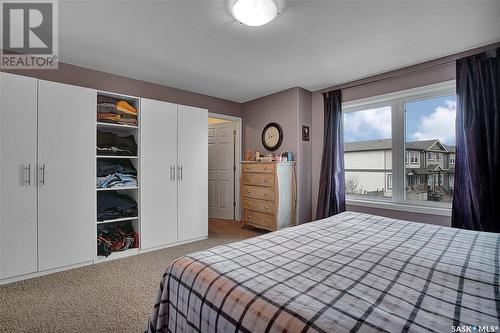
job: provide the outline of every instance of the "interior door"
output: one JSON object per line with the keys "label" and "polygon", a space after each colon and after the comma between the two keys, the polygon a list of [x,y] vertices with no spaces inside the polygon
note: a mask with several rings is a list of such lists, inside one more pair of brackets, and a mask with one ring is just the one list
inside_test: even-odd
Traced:
{"label": "interior door", "polygon": [[36,169],[37,97],[37,80],[32,78],[0,73],[0,279],[7,278],[37,271],[37,192],[35,174]]}
{"label": "interior door", "polygon": [[208,236],[208,140],[207,136],[208,124],[208,111],[203,109],[178,105],[178,174],[178,228],[179,241],[189,240]]}
{"label": "interior door", "polygon": [[38,116],[38,201],[39,205],[38,222],[39,270],[46,270],[91,260],[94,256],[96,243],[96,220],[95,189],[96,175],[95,158],[96,136],[95,124],[96,104],[96,91],[91,89],[45,81],[39,81]]}
{"label": "interior door", "polygon": [[234,220],[234,163],[234,126],[232,121],[221,123],[208,125],[208,214],[209,218],[214,218]]}
{"label": "interior door", "polygon": [[151,248],[175,242],[177,241],[177,184],[175,172],[177,161],[177,105],[153,100],[141,99],[141,206],[141,248]]}

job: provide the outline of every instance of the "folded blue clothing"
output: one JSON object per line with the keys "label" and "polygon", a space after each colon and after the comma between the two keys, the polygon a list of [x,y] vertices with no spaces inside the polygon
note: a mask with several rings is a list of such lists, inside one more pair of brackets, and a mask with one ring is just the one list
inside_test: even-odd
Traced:
{"label": "folded blue clothing", "polygon": [[97,188],[106,188],[127,187],[135,187],[138,185],[137,181],[137,176],[133,175],[118,173],[114,173],[104,177],[97,177]]}
{"label": "folded blue clothing", "polygon": [[118,159],[114,160],[102,159],[97,159],[97,177],[102,177],[114,174],[115,173],[125,174],[132,175],[137,175],[137,171],[129,159]]}

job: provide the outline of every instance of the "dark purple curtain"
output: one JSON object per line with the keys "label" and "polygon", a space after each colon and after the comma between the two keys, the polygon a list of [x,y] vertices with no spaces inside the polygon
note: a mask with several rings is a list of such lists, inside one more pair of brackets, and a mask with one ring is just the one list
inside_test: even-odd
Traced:
{"label": "dark purple curtain", "polygon": [[452,226],[465,229],[495,232],[500,232],[500,84],[500,66],[499,61],[500,47],[493,52],[483,53],[460,59],[456,62],[457,76],[457,105],[456,128],[456,155],[454,195],[452,213]]}
{"label": "dark purple curtain", "polygon": [[344,163],[343,120],[341,106],[342,99],[340,90],[336,90],[331,92],[323,94],[324,102],[324,136],[318,200],[316,215],[316,219],[322,219],[345,211],[345,186]]}

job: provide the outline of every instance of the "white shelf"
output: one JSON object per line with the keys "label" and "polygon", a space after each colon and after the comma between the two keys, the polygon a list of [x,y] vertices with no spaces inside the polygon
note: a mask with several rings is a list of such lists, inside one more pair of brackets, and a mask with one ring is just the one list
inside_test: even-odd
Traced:
{"label": "white shelf", "polygon": [[138,126],[119,124],[109,123],[97,122],[97,126],[100,127],[114,128],[127,129],[137,129],[139,128]]}
{"label": "white shelf", "polygon": [[140,252],[138,248],[132,248],[124,251],[113,252],[107,257],[103,256],[99,256],[95,258],[94,262],[97,263],[104,262],[136,255]]}
{"label": "white shelf", "polygon": [[138,187],[117,187],[113,188],[96,188],[97,191],[112,191],[129,190],[136,190],[140,188]]}
{"label": "white shelf", "polygon": [[116,155],[97,155],[97,158],[110,159],[138,159],[138,156],[130,156],[126,155],[122,156]]}
{"label": "white shelf", "polygon": [[114,219],[111,220],[97,221],[97,224],[101,224],[117,222],[133,220],[137,220],[138,219],[137,215],[136,217],[126,217]]}

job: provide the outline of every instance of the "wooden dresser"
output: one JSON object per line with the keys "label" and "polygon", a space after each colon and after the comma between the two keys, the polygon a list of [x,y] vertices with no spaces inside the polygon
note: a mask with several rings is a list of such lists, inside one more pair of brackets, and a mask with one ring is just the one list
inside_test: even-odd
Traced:
{"label": "wooden dresser", "polygon": [[295,162],[272,162],[266,163],[249,161],[241,162],[241,188],[240,193],[242,212],[242,227],[249,225],[254,227],[273,231],[295,225],[296,189],[295,173],[294,168]]}

